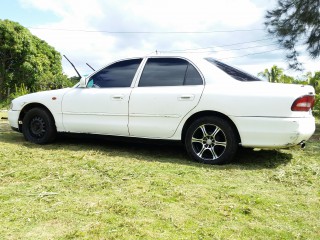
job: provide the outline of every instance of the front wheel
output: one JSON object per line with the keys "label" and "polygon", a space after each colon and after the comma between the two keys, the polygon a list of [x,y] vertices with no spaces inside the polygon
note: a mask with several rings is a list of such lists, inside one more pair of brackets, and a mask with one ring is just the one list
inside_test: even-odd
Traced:
{"label": "front wheel", "polygon": [[39,144],[43,144],[51,142],[55,139],[56,135],[56,127],[53,119],[51,115],[45,110],[41,108],[33,108],[27,112],[23,119],[22,130],[25,139],[31,142]]}
{"label": "front wheel", "polygon": [[229,163],[234,157],[237,151],[238,147],[237,135],[229,122],[221,118],[217,117],[203,117],[193,122],[189,127],[186,134],[185,141],[185,146],[188,153],[193,159],[199,162],[210,164],[222,164]]}

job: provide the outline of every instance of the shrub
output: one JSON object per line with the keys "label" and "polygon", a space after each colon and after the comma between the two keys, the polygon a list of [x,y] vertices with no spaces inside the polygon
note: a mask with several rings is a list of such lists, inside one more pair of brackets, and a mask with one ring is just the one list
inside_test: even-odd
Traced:
{"label": "shrub", "polygon": [[29,89],[23,83],[19,86],[15,85],[15,90],[14,92],[10,94],[8,98],[1,102],[0,103],[0,109],[4,109],[9,108],[10,102],[14,99],[20,96],[26,95],[26,94],[30,93]]}
{"label": "shrub", "polygon": [[30,92],[26,86],[25,86],[23,82],[20,86],[15,85],[15,92],[10,94],[9,98],[8,100],[10,101],[20,96],[25,95],[29,93],[30,93]]}
{"label": "shrub", "polygon": [[318,93],[317,95],[316,93],[315,104],[313,110],[313,114],[318,117],[320,117],[320,93]]}

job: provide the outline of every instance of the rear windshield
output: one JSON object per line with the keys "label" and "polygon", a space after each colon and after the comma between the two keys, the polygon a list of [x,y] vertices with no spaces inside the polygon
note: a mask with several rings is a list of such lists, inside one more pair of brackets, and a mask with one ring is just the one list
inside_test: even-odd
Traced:
{"label": "rear windshield", "polygon": [[212,58],[204,58],[211,63],[216,66],[223,71],[229,75],[233,78],[240,81],[262,81],[262,80],[248,73],[247,73],[223,63]]}

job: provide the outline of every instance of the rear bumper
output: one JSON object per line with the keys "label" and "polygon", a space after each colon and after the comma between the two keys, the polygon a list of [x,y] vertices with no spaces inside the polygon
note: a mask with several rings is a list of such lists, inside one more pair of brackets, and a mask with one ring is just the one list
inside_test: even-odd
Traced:
{"label": "rear bumper", "polygon": [[306,118],[288,118],[244,117],[235,117],[232,119],[236,125],[238,129],[241,138],[241,142],[242,146],[247,147],[277,148],[287,147],[299,144],[303,141],[307,141],[311,137],[315,130],[315,118],[311,116]]}

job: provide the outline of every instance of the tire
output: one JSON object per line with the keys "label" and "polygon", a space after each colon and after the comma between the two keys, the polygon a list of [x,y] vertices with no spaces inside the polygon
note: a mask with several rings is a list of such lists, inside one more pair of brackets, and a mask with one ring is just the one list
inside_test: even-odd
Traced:
{"label": "tire", "polygon": [[209,164],[224,164],[228,163],[232,161],[237,151],[239,143],[237,135],[235,131],[229,122],[221,118],[211,116],[213,117],[204,117],[197,120],[192,123],[189,127],[186,133],[185,142],[185,146],[188,153],[191,158],[198,162]]}
{"label": "tire", "polygon": [[24,136],[27,141],[38,144],[44,144],[52,142],[55,138],[57,133],[55,123],[50,113],[47,111],[41,108],[33,108],[27,112],[23,119],[22,130]]}

